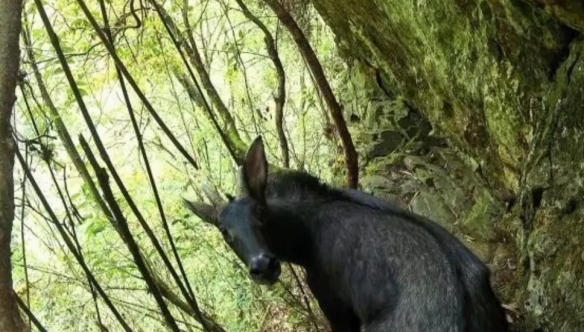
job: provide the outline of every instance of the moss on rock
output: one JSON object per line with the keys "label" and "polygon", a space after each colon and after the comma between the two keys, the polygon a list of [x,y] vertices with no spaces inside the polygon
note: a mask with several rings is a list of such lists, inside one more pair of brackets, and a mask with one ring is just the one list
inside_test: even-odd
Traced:
{"label": "moss on rock", "polygon": [[[409,147],[387,149],[364,158],[364,180],[376,175],[390,179],[392,183],[375,190],[386,195],[395,195],[408,204],[416,194],[455,213],[454,222],[450,216],[436,216],[453,224],[448,227],[492,265],[496,287],[507,304],[518,309],[520,316],[513,326],[526,331],[536,329],[569,331],[584,330],[583,220],[584,168],[584,43],[581,36],[584,25],[584,4],[579,0],[473,0],[411,1],[311,0],[330,27],[343,54],[351,63],[355,60],[378,71],[383,87],[393,99],[401,98],[409,111],[420,115],[430,123],[436,133],[449,141],[449,148],[421,148],[408,140]],[[366,146],[377,146],[375,133],[398,130],[392,114],[382,107],[381,113],[372,114],[375,121],[365,123],[356,131],[365,130],[368,136]],[[463,192],[464,200],[449,200],[457,192]]]}

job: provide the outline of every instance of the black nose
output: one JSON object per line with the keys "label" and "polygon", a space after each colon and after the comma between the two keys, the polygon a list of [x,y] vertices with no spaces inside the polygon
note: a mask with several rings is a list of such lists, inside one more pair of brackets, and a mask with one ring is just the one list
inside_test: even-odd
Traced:
{"label": "black nose", "polygon": [[276,258],[271,255],[265,254],[260,254],[260,255],[253,257],[250,264],[250,274],[253,276],[261,276],[267,272],[271,272],[276,268],[277,264]]}

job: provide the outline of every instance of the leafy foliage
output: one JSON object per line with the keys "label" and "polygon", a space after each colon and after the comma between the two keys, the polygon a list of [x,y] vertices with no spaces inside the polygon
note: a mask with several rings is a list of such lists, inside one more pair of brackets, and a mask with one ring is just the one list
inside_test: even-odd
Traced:
{"label": "leafy foliage", "polygon": [[[194,158],[200,167],[194,170],[156,122],[139,96],[124,80],[129,99],[125,100],[120,77],[114,61],[77,2],[54,0],[43,4],[92,121],[113,165],[138,208],[167,253],[172,251],[139,145],[141,139],[175,246],[200,307],[228,331],[295,331],[323,329],[324,323],[313,300],[308,308],[301,290],[288,269],[283,275],[282,282],[269,289],[255,285],[215,231],[187,213],[181,204],[181,195],[195,195],[202,180],[208,180],[227,193],[235,191],[234,163],[199,99],[193,99],[175,73],[181,73],[192,80],[188,66],[173,43],[152,2],[129,2],[114,0],[103,2],[117,55],[169,130]],[[20,89],[15,121],[20,150],[60,224],[64,226],[92,273],[130,326],[136,330],[160,331],[168,329],[118,230],[100,207],[86,178],[81,175],[69,148],[77,152],[86,168],[91,166],[78,138],[82,136],[94,147],[96,142],[85,119],[34,2],[26,3],[24,28],[30,42],[23,41],[23,70],[27,75]],[[263,134],[269,158],[277,164],[281,157],[273,117],[273,96],[277,78],[266,52],[262,33],[242,15],[235,1],[186,1],[161,4],[180,30],[179,43],[193,37],[213,84],[235,120],[238,133],[248,142],[259,134]],[[36,194],[25,180],[22,167],[17,170],[21,184],[17,193],[18,219],[14,241],[15,290],[47,329],[62,331],[100,331],[100,323],[110,331],[119,331],[120,327],[69,250]],[[291,167],[304,168],[326,179],[331,177],[330,160],[336,158],[338,144],[321,133],[328,123],[323,106],[295,45],[266,7],[250,3],[250,10],[260,18],[277,38],[279,53],[287,75],[287,102],[284,117],[285,132],[290,143]],[[180,294],[170,274],[111,175],[109,182],[134,238],[153,272],[176,294]],[[345,67],[337,55],[331,35],[325,26],[312,15],[310,37],[329,77],[338,77]],[[199,325],[190,313],[167,300],[172,316],[187,330]],[[86,2],[91,13],[103,28],[104,20],[99,2]],[[64,142],[60,120],[73,141],[73,147]],[[128,111],[136,117],[139,135],[134,132]],[[331,81],[334,86],[344,83],[342,77]],[[95,173],[90,170],[93,181],[98,182]],[[103,156],[97,162],[105,168]],[[191,31],[187,29],[185,17],[189,20]],[[174,268],[179,270],[175,260],[171,259]]]}

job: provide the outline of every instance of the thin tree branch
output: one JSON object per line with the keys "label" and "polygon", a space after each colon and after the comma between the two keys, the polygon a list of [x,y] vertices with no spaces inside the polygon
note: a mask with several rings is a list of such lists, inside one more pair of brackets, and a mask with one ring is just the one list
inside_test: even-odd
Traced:
{"label": "thin tree branch", "polygon": [[40,322],[32,312],[29,308],[29,306],[23,302],[21,298],[15,293],[15,298],[18,305],[25,313],[29,319],[40,332],[48,332],[48,331]]}
{"label": "thin tree branch", "polygon": [[[192,309],[187,303],[183,301],[164,283],[155,272],[153,275],[155,281],[159,287],[160,291],[165,298],[170,302],[197,320],[200,318]],[[203,319],[205,320],[208,331],[219,332],[227,332],[222,326],[218,325],[212,317],[207,314],[203,313]]]}
{"label": "thin tree branch", "polygon": [[[116,66],[116,70],[120,79],[120,84],[134,131],[136,136],[146,169],[159,212],[164,230],[171,246],[171,249],[184,280],[188,293],[187,300],[198,317],[198,321],[203,325],[204,330],[208,330],[207,321],[203,316],[198,305],[196,298],[188,280],[187,276],[177,250],[167,222],[165,213],[151,168],[140,130],[137,123],[126,88],[124,81],[118,66]],[[100,5],[105,26],[108,27],[107,11],[106,12],[104,0],[100,0]],[[105,28],[105,33],[112,43],[112,52],[117,53],[113,42],[113,38],[110,32],[109,28]]]}
{"label": "thin tree branch", "polygon": [[[245,154],[247,147],[241,138],[236,128],[234,120],[225,104],[222,100],[214,86],[204,65],[193,38],[191,38],[191,46],[187,40],[183,40],[179,43],[175,37],[182,35],[175,23],[168,13],[154,0],[149,0],[156,9],[159,16],[175,45],[182,58],[181,46],[185,51],[191,64],[195,67],[203,87],[214,106],[219,116],[223,123],[223,129],[219,133],[235,161],[237,165],[241,165],[242,159]],[[187,67],[192,76],[193,80],[198,85],[189,67]],[[199,91],[201,95],[203,91]]]}
{"label": "thin tree branch", "polygon": [[81,144],[95,172],[99,183],[104,195],[104,198],[108,204],[114,216],[117,227],[133,258],[136,265],[148,287],[149,292],[153,295],[157,303],[166,322],[171,329],[176,332],[180,331],[176,321],[172,315],[168,307],[163,299],[159,289],[153,280],[152,275],[145,262],[141,254],[139,247],[135,241],[128,226],[127,221],[116,200],[110,187],[107,173],[105,169],[99,166],[86,141],[81,137]]}
{"label": "thin tree branch", "polygon": [[263,23],[262,21],[252,14],[242,0],[236,0],[237,3],[246,17],[260,28],[264,34],[264,40],[268,54],[275,67],[278,79],[277,93],[274,96],[276,106],[275,111],[275,124],[281,150],[283,166],[289,169],[290,161],[289,150],[286,136],[283,127],[283,112],[286,99],[286,92],[285,88],[286,84],[286,75],[276,47],[276,43],[271,33]]}
{"label": "thin tree branch", "polygon": [[[24,29],[23,34],[23,39],[28,58],[41,95],[41,97],[53,120],[59,137],[76,170],[78,171],[86,184],[93,199],[98,205],[107,218],[111,218],[111,211],[108,210],[107,206],[99,194],[96,187],[95,183],[89,174],[88,170],[81,157],[76,149],[72,139],[61,117],[48,92],[39,70],[30,39],[28,29]],[[26,15],[24,19],[26,25],[28,25]]]}
{"label": "thin tree branch", "polygon": [[101,286],[97,281],[87,265],[83,258],[78,252],[75,246],[69,237],[66,231],[59,221],[51,206],[48,202],[42,191],[38,185],[28,166],[22,156],[19,150],[16,150],[16,155],[25,174],[42,204],[45,210],[49,214],[51,222],[55,225],[57,229],[64,241],[66,246],[76,259],[81,267],[108,307],[126,332],[132,332],[132,330],[126,322],[122,315],[117,310]]}
{"label": "thin tree branch", "polygon": [[[23,260],[23,266],[25,283],[26,297],[26,305],[30,307],[30,284],[29,277],[27,260],[26,243],[25,231],[24,222],[24,215],[26,204],[21,204],[20,219],[21,224],[20,229],[21,241]],[[24,178],[22,181],[22,202],[24,202],[26,198],[26,181]],[[29,314],[28,319],[28,326],[32,325],[31,324],[31,318]],[[28,160],[28,152],[25,156],[26,160]],[[18,295],[16,294],[17,299],[18,301]]]}
{"label": "thin tree branch", "polygon": [[[252,98],[250,93],[250,89],[248,76],[245,64],[241,55],[242,53],[235,33],[236,29],[231,20],[229,16],[229,9],[224,0],[219,2],[223,8],[224,16],[230,27],[227,31],[231,32],[234,47],[235,51],[234,52],[237,64],[241,67],[242,74],[245,88],[246,100],[248,105],[249,113],[250,114],[256,136],[260,134],[260,132],[255,112],[253,110],[255,109]],[[184,16],[188,18],[188,14]],[[182,10],[186,13],[186,10]],[[186,4],[187,0],[185,0]]]}
{"label": "thin tree branch", "polygon": [[326,102],[343,146],[345,155],[345,159],[347,170],[347,185],[351,188],[357,188],[359,175],[358,162],[358,156],[348,128],[342,114],[342,110],[327,80],[322,67],[315,53],[303,32],[289,13],[277,0],[263,0],[274,12],[278,18],[291,34],[315,79],[316,83]]}
{"label": "thin tree branch", "polygon": [[[149,238],[184,295],[188,300],[188,294],[178,275],[174,269],[161,245],[128,192],[123,182],[114,167],[94,125],[83,99],[73,77],[69,66],[63,56],[58,37],[55,33],[40,1],[41,0],[35,0],[38,9],[48,34],[57,54],[76,101],[94,140],[99,153],[129,206]],[[149,102],[141,92],[133,79],[109,43],[107,38],[99,26],[83,1],[78,0],[78,4],[96,31],[102,41],[107,48],[115,63],[143,102],[155,119],[161,120],[153,109]],[[191,165],[198,169],[198,165],[192,160]],[[163,122],[159,123],[162,128],[166,128]],[[179,149],[184,149],[179,144]],[[93,170],[97,172],[100,170]]]}
{"label": "thin tree branch", "polygon": [[[178,141],[155,110],[135,81],[119,57],[114,51],[112,46],[86,5],[82,0],[77,0],[78,4],[104,45],[107,49],[112,59],[136,94],[159,126],[169,139],[190,164],[196,169],[198,169],[198,164]],[[42,10],[41,18],[42,18],[52,43],[56,51],[60,50],[59,40],[53,29],[39,0],[35,0],[40,14]],[[69,81],[74,80],[68,71],[63,68]],[[62,65],[68,67],[64,58],[58,54]],[[79,100],[81,96],[78,96],[73,87],[72,88],[76,99]]]}

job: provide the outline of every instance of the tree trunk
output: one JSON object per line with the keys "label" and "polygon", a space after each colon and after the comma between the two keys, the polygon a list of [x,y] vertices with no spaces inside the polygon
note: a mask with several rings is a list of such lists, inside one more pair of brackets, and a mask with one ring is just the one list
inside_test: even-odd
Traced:
{"label": "tree trunk", "polygon": [[19,39],[21,24],[22,0],[5,0],[0,11],[0,143],[0,331],[24,331],[25,327],[13,293],[10,256],[11,257],[10,242],[14,216],[14,187],[13,170],[16,145],[12,135],[11,119],[13,107],[16,99],[15,94],[18,74],[20,53],[19,46]]}

